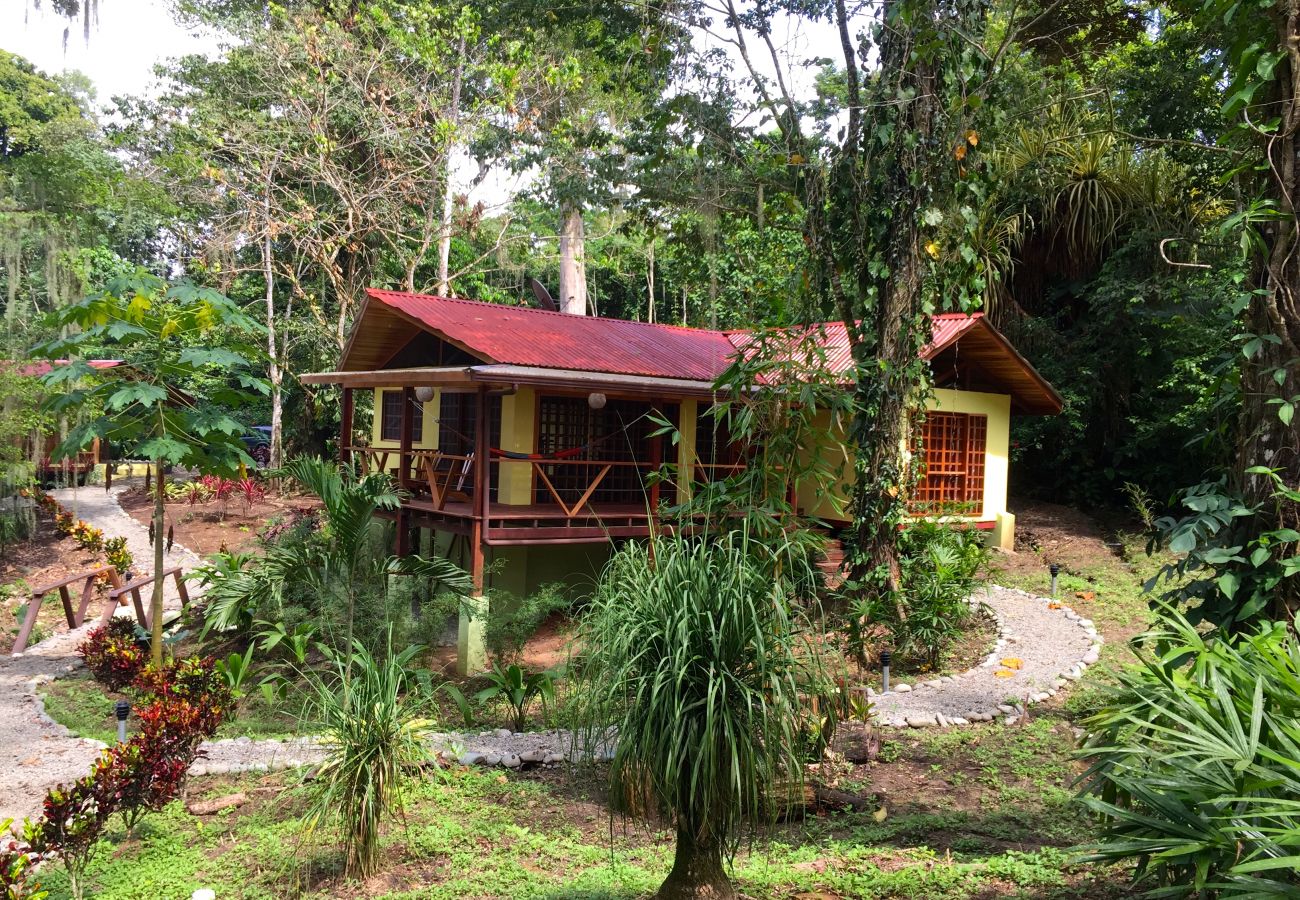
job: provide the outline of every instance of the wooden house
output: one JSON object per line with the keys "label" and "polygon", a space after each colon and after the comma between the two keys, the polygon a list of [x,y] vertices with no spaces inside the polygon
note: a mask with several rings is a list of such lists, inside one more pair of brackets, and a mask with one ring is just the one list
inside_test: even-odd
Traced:
{"label": "wooden house", "polygon": [[[343,459],[393,473],[408,496],[397,515],[399,551],[408,552],[431,540],[466,564],[477,584],[523,595],[543,583],[597,571],[613,540],[648,536],[655,526],[655,511],[702,480],[719,477],[743,465],[743,452],[719,444],[704,413],[715,400],[714,381],[744,346],[749,334],[615,320],[417,294],[370,290],[346,345],[338,371],[305,375],[304,382],[342,386],[341,443]],[[1015,521],[1007,506],[1010,416],[1056,414],[1063,404],[1056,392],[982,315],[934,316],[931,339],[921,353],[932,365],[937,384],[924,425],[925,474],[915,498],[918,514],[941,509],[989,531],[992,543],[1010,549]],[[800,510],[836,524],[847,484],[821,495],[805,485],[797,494]],[[849,371],[849,343],[842,323],[827,323],[819,332],[828,364]],[[676,444],[656,434],[651,413],[675,423],[681,438]],[[677,467],[673,488],[646,477],[665,463]],[[356,409],[371,407],[370,421],[358,421]]]}

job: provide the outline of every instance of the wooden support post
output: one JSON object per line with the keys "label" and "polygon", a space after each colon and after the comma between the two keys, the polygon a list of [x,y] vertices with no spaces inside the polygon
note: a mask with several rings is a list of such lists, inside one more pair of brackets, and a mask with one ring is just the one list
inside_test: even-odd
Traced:
{"label": "wooden support post", "polygon": [[474,489],[473,500],[475,515],[471,522],[470,547],[470,571],[474,594],[463,602],[458,625],[457,658],[457,672],[463,676],[480,672],[486,666],[486,651],[484,637],[488,604],[484,591],[486,560],[486,540],[488,527],[490,480],[490,460],[488,411],[487,396],[484,388],[480,388],[477,395],[475,430],[474,465]]}
{"label": "wooden support post", "polygon": [[655,435],[651,440],[651,463],[654,480],[650,487],[649,494],[650,529],[653,534],[657,531],[658,511],[660,500],[660,480],[663,458],[662,435]]}
{"label": "wooden support post", "polygon": [[489,441],[489,407],[485,388],[480,388],[477,394],[475,439],[474,500],[476,515],[481,525],[478,543],[485,541],[488,537],[489,496],[490,492],[491,465]]}
{"label": "wooden support post", "polygon": [[400,424],[399,485],[402,489],[410,490],[412,456],[415,400],[413,387],[403,387],[402,392],[402,402]]}
{"label": "wooden support post", "polygon": [[66,584],[60,586],[58,590],[66,620],[70,629],[75,629],[77,625],[75,613],[71,601],[70,593]]}
{"label": "wooden support post", "polygon": [[352,387],[343,387],[342,392],[342,400],[340,430],[340,439],[339,456],[341,464],[348,465],[352,462],[352,453],[351,449],[353,437],[354,401],[353,391]]}

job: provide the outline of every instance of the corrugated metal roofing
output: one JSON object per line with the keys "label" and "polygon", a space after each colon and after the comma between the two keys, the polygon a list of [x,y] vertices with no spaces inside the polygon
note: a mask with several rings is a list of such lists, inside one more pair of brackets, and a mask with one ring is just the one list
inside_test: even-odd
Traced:
{"label": "corrugated metal roofing", "polygon": [[[41,377],[50,372],[55,365],[67,365],[69,360],[61,359],[52,362],[43,360],[19,364],[18,375],[26,377]],[[105,360],[94,359],[85,361],[91,368],[100,369],[109,369],[114,368],[122,364],[122,360]],[[0,363],[0,368],[14,363]]]}
{"label": "corrugated metal roofing", "polygon": [[[747,331],[724,332],[615,319],[577,316],[543,310],[392,291],[368,290],[369,296],[422,322],[453,343],[489,362],[692,380],[714,380],[752,335]],[[820,332],[829,368],[836,373],[851,370],[851,346],[843,322],[830,322],[809,327]],[[944,313],[933,317],[932,338],[921,353],[925,359],[952,342],[982,316]]]}
{"label": "corrugated metal roofing", "polygon": [[723,332],[573,315],[529,308],[390,291],[369,290],[370,297],[415,318],[463,349],[490,362],[681,379],[712,380],[724,369],[735,350]]}

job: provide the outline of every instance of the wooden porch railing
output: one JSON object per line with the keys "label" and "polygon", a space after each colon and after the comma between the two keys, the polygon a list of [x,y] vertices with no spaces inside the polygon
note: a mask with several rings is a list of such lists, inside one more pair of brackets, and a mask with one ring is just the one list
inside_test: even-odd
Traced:
{"label": "wooden porch railing", "polygon": [[[154,584],[155,579],[152,575],[134,580],[127,584],[119,586],[109,592],[109,596],[115,603],[124,602],[122,598],[129,595],[132,601],[137,622],[146,629],[151,625],[150,616],[145,612],[140,589]],[[161,574],[161,578],[174,577],[178,595],[181,599],[182,609],[189,607],[190,599],[184,579],[182,566],[165,569]]]}
{"label": "wooden porch railing", "polygon": [[[95,594],[96,582],[106,577],[115,588],[121,586],[121,579],[113,565],[80,572],[59,581],[34,589],[22,624],[11,652],[16,655],[23,652],[35,626],[40,609],[47,596],[57,591],[69,628],[74,629],[83,624],[87,612]],[[83,582],[79,606],[74,611],[69,586],[78,582]],[[101,622],[106,622],[116,604],[116,599],[110,591],[110,598],[101,617]]]}

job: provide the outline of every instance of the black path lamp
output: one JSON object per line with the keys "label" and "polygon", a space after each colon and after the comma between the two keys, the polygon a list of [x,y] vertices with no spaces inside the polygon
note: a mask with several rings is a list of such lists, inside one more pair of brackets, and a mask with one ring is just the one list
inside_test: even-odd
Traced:
{"label": "black path lamp", "polygon": [[1060,570],[1060,566],[1056,563],[1049,564],[1049,571],[1051,578],[1051,595],[1054,600],[1057,596],[1057,581]]}
{"label": "black path lamp", "polygon": [[115,712],[117,723],[118,743],[126,743],[126,730],[127,720],[130,714],[131,704],[126,700],[118,700],[115,705]]}
{"label": "black path lamp", "polygon": [[880,662],[882,674],[882,693],[886,693],[889,691],[890,673],[890,667],[892,656],[890,649],[883,649],[880,654]]}

